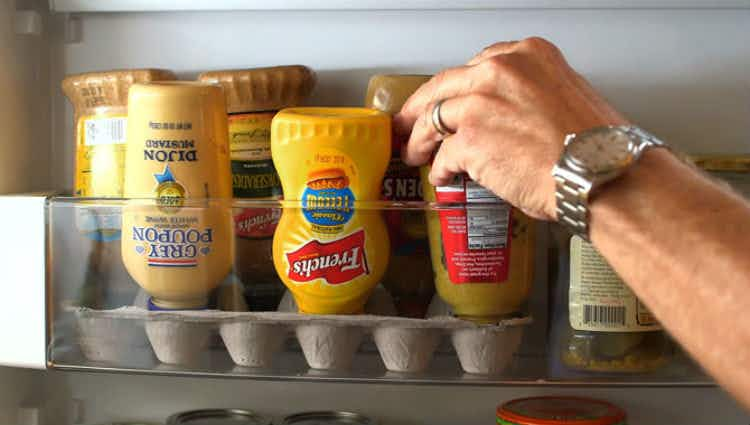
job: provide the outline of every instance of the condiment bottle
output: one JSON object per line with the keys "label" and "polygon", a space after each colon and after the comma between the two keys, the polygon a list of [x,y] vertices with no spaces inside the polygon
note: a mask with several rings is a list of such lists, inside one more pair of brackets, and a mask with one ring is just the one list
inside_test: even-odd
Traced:
{"label": "condiment bottle", "polygon": [[729,155],[703,154],[689,156],[689,160],[697,166],[715,177],[728,183],[741,194],[747,198],[750,198],[750,155]]}
{"label": "condiment bottle", "polygon": [[[280,199],[282,195],[281,184],[271,157],[271,122],[277,111],[286,107],[297,106],[304,102],[315,85],[315,75],[308,67],[298,65],[276,67],[205,72],[198,77],[200,82],[215,83],[223,86],[227,104],[233,194],[234,198],[271,200]],[[281,215],[280,207],[264,208],[250,205],[246,208],[236,208],[234,212],[235,257],[234,272],[245,287],[247,298],[253,310],[276,310],[285,289],[274,270],[272,258],[272,245],[273,235]]]}
{"label": "condiment bottle", "polygon": [[497,408],[496,415],[498,425],[626,425],[626,413],[618,407],[606,401],[580,397],[545,396],[543,397],[531,397],[508,401]]}
{"label": "condiment bottle", "polygon": [[62,83],[63,91],[74,106],[76,152],[75,195],[86,197],[122,197],[123,187],[127,118],[128,91],[133,84],[177,79],[171,71],[155,69],[137,69],[87,73],[66,77]]}
{"label": "condiment bottle", "polygon": [[222,87],[217,85],[185,82],[136,84],[130,89],[126,162],[125,197],[134,198],[123,210],[122,256],[130,275],[152,296],[150,307],[156,309],[188,309],[205,307],[210,293],[230,271],[232,259],[231,244],[231,184],[226,107]]}
{"label": "condiment bottle", "polygon": [[[552,225],[552,248],[558,253],[551,258],[559,264],[550,268],[554,295],[553,316],[551,339],[559,348],[551,350],[554,356],[560,359],[565,369],[562,373],[566,375],[571,372],[587,374],[594,373],[644,373],[656,370],[665,365],[672,356],[673,345],[654,317],[620,278],[593,246],[577,236],[572,236],[559,225]],[[551,359],[551,369],[555,371],[556,358]]]}
{"label": "condiment bottle", "polygon": [[[411,317],[424,317],[435,291],[432,267],[429,254],[425,213],[420,209],[389,209],[384,212],[391,242],[391,254],[388,268],[382,282],[393,298],[399,315]],[[364,106],[377,109],[392,115],[398,113],[406,101],[419,87],[430,79],[429,75],[380,74],[372,76],[369,82]],[[392,141],[391,158],[383,183],[383,196],[385,200],[400,201],[423,201],[423,192],[419,168],[410,167],[403,163],[400,157],[402,146],[407,142],[394,133]],[[403,270],[409,270],[409,277],[404,276]]]}
{"label": "condiment bottle", "polygon": [[274,237],[273,249],[274,265],[282,280],[292,293],[301,312],[323,314],[348,314],[361,313],[368,296],[384,274],[389,256],[389,244],[387,230],[380,210],[361,201],[377,201],[380,197],[381,184],[390,156],[390,118],[382,112],[363,108],[289,108],[278,113],[272,123],[272,156],[282,182],[285,199],[285,207]]}
{"label": "condiment bottle", "polygon": [[[76,146],[76,154],[74,180],[74,195],[84,197],[123,197],[124,165],[128,91],[133,84],[161,80],[175,80],[175,75],[170,71],[155,69],[135,69],[85,73],[66,77],[62,82],[62,90],[74,108],[74,138]],[[120,249],[121,219],[119,207],[109,207],[93,201],[75,204],[75,223],[82,236],[81,247],[88,246],[85,278],[77,304],[91,308],[115,308],[132,302],[135,287],[122,263]]]}
{"label": "condiment bottle", "polygon": [[464,175],[458,175],[450,185],[436,188],[429,183],[430,166],[422,166],[421,171],[426,201],[448,204],[439,208],[431,207],[427,214],[427,219],[432,262],[434,267],[437,292],[446,303],[450,305],[457,316],[480,323],[490,323],[521,313],[522,305],[527,301],[533,278],[535,235],[534,222],[518,210]]}

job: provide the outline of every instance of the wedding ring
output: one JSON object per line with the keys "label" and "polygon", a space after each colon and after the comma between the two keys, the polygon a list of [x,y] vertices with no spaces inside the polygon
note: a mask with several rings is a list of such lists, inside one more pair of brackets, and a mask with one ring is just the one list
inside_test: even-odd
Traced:
{"label": "wedding ring", "polygon": [[454,134],[455,132],[449,129],[444,123],[441,117],[441,107],[443,103],[446,99],[442,99],[435,103],[432,112],[432,122],[435,129],[440,135],[444,137]]}

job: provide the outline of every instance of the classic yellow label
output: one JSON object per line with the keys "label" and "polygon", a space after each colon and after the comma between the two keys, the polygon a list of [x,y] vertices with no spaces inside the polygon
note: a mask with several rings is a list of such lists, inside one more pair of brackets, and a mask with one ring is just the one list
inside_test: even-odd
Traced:
{"label": "classic yellow label", "polygon": [[587,331],[626,332],[651,331],[662,329],[652,314],[640,301],[591,244],[577,236],[573,236],[570,243],[570,270],[569,315],[570,324],[573,329]]}
{"label": "classic yellow label", "polygon": [[105,116],[91,116],[81,117],[78,121],[77,159],[76,164],[75,187],[75,195],[85,197],[121,197],[123,193],[123,183],[126,143],[126,133],[127,119],[125,115],[109,115]]}

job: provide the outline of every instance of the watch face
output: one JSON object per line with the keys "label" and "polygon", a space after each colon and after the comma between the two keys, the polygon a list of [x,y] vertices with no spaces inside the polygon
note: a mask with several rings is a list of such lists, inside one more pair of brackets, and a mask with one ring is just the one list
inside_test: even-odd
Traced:
{"label": "watch face", "polygon": [[593,173],[604,173],[626,166],[633,158],[631,138],[623,131],[615,129],[607,129],[605,130],[599,130],[589,133],[584,133],[572,141],[567,147],[567,152],[576,164]]}

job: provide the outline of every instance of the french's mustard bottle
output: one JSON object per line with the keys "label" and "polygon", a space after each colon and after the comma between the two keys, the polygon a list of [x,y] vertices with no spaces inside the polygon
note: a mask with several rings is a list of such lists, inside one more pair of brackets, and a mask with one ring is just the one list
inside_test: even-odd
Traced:
{"label": "french's mustard bottle", "polygon": [[[389,209],[384,212],[391,243],[391,254],[388,267],[382,283],[392,296],[399,315],[419,318],[424,317],[435,291],[427,234],[425,212],[420,209]],[[364,106],[374,108],[392,115],[398,113],[406,101],[419,87],[430,79],[429,75],[380,74],[370,77]],[[382,186],[383,199],[393,201],[423,201],[423,192],[419,168],[407,166],[401,159],[401,148],[407,141],[394,133],[392,141],[392,154]],[[409,276],[404,276],[404,270],[409,270]]]}
{"label": "french's mustard bottle", "polygon": [[[278,110],[302,104],[311,92],[315,84],[315,75],[309,68],[299,65],[291,65],[262,68],[212,71],[203,73],[198,77],[198,81],[219,84],[224,88],[227,105],[233,194],[236,199],[277,200],[282,198],[282,187],[271,157],[271,122]],[[234,241],[236,253],[233,268],[235,275],[243,284],[248,301],[253,310],[276,310],[285,290],[274,269],[272,258],[272,247],[273,235],[281,215],[280,207],[263,208],[251,204],[234,210]]]}
{"label": "french's mustard bottle", "polygon": [[232,251],[231,183],[226,109],[223,89],[217,85],[184,82],[136,84],[130,90],[127,135],[125,196],[132,199],[123,209],[122,257],[129,273],[151,296],[150,309],[188,309],[203,308],[207,305],[209,293],[221,283],[231,269]]}
{"label": "french's mustard bottle", "polygon": [[281,279],[293,294],[301,312],[320,314],[353,314],[362,313],[366,299],[385,273],[389,257],[389,242],[387,229],[380,210],[366,207],[366,201],[376,201],[380,198],[381,184],[390,156],[390,116],[376,110],[361,108],[287,108],[277,114],[272,123],[272,156],[281,180],[285,198],[285,207],[274,236],[273,251],[274,264]]}

